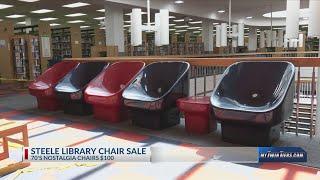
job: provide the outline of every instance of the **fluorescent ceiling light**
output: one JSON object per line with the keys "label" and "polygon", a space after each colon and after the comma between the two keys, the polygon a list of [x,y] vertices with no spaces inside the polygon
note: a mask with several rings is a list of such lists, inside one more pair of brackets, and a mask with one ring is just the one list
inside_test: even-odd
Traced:
{"label": "fluorescent ceiling light", "polygon": [[50,18],[42,18],[39,20],[44,21],[48,21],[57,20],[59,18],[54,18],[48,17]]}
{"label": "fluorescent ceiling light", "polygon": [[5,16],[8,18],[18,18],[25,17],[25,15],[12,14],[14,15]]}
{"label": "fluorescent ceiling light", "polygon": [[100,27],[102,28],[98,28],[104,30],[106,28],[104,27]]}
{"label": "fluorescent ceiling light", "polygon": [[177,17],[174,16],[169,16],[169,19],[173,19]]}
{"label": "fluorescent ceiling light", "polygon": [[203,22],[201,21],[195,21],[191,22],[188,23],[192,24],[201,24]]}
{"label": "fluorescent ceiling light", "polygon": [[64,5],[61,7],[74,8],[81,7],[91,5],[87,3],[78,2],[76,3],[75,3]]}
{"label": "fluorescent ceiling light", "polygon": [[[155,22],[150,22],[150,25],[155,25]],[[149,23],[144,23],[144,25],[147,25]]]}
{"label": "fluorescent ceiling light", "polygon": [[131,21],[123,21],[126,23],[131,23]]}
{"label": "fluorescent ceiling light", "polygon": [[[131,16],[131,13],[127,13],[124,15]],[[142,15],[147,14],[147,12],[141,12]]]}
{"label": "fluorescent ceiling light", "polygon": [[253,17],[252,16],[248,16],[248,17],[245,18],[247,19],[252,19]]}
{"label": "fluorescent ceiling light", "polygon": [[25,25],[26,23],[26,21],[22,21],[17,23],[17,24],[21,25]]}
{"label": "fluorescent ceiling light", "polygon": [[169,26],[175,26],[177,24],[169,24]]}
{"label": "fluorescent ceiling light", "polygon": [[125,25],[122,27],[131,27],[131,25]]}
{"label": "fluorescent ceiling light", "polygon": [[72,14],[64,15],[67,17],[75,17],[84,16],[87,14],[81,13],[76,13]]}
{"label": "fluorescent ceiling light", "polygon": [[92,18],[96,20],[102,20],[106,18],[104,17],[95,17],[97,18]]}
{"label": "fluorescent ceiling light", "polygon": [[178,30],[175,32],[185,32],[189,30],[187,30]]}
{"label": "fluorescent ceiling light", "polygon": [[55,10],[45,9],[41,9],[39,10],[31,11],[31,13],[40,14],[49,13],[54,11]]}
{"label": "fluorescent ceiling light", "polygon": [[0,5],[0,9],[4,9],[8,8],[13,7],[13,5],[1,4]]}
{"label": "fluorescent ceiling light", "polygon": [[179,35],[181,34],[177,32],[174,34]]}
{"label": "fluorescent ceiling light", "polygon": [[175,28],[188,28],[190,26],[186,25],[183,25],[179,26],[175,26]]}
{"label": "fluorescent ceiling light", "polygon": [[175,22],[184,22],[185,19],[175,19],[177,20],[172,20]]}
{"label": "fluorescent ceiling light", "polygon": [[30,3],[39,1],[41,0],[19,0],[17,1],[25,2],[29,2]]}
{"label": "fluorescent ceiling light", "polygon": [[226,11],[224,10],[218,10],[218,13],[224,13]]}
{"label": "fluorescent ceiling light", "polygon": [[81,29],[85,28],[89,28],[91,26],[80,26]]}
{"label": "fluorescent ceiling light", "polygon": [[[274,11],[276,12],[272,12],[272,17],[275,18],[286,18],[286,11]],[[305,9],[300,9],[300,12],[299,13],[301,18],[308,17],[309,17],[310,12],[309,8],[303,8]],[[269,13],[263,14],[263,17],[266,17],[271,18],[271,12]]]}
{"label": "fluorescent ceiling light", "polygon": [[105,12],[105,9],[100,9],[98,10],[95,11],[101,12]]}
{"label": "fluorescent ceiling light", "polygon": [[58,26],[62,24],[53,23],[49,25],[52,26]]}
{"label": "fluorescent ceiling light", "polygon": [[75,20],[73,21],[68,21],[67,23],[73,24],[78,23],[82,23],[86,21],[80,20]]}
{"label": "fluorescent ceiling light", "polygon": [[213,24],[213,25],[217,25],[220,24],[216,22],[214,23]]}
{"label": "fluorescent ceiling light", "polygon": [[202,27],[188,27],[187,29],[191,30],[196,29],[200,29]]}
{"label": "fluorescent ceiling light", "polygon": [[176,4],[181,4],[185,2],[182,0],[177,0],[173,2]]}
{"label": "fluorescent ceiling light", "polygon": [[169,31],[176,31],[176,29],[169,29]]}
{"label": "fluorescent ceiling light", "polygon": [[201,31],[195,31],[192,33],[201,33]]}

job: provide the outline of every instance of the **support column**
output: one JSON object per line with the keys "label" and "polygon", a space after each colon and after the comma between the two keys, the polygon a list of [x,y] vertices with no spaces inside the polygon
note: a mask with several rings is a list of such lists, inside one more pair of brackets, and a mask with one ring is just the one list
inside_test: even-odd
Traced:
{"label": "support column", "polygon": [[202,40],[204,44],[204,49],[205,53],[213,53],[213,23],[209,20],[203,20],[202,23]]}
{"label": "support column", "polygon": [[257,49],[257,28],[255,27],[249,27],[249,43],[248,48],[249,52],[253,52],[254,50],[254,53]]}
{"label": "support column", "polygon": [[125,51],[124,42],[124,32],[123,27],[124,23],[123,18],[123,10],[121,7],[106,5],[105,8],[105,21],[106,45],[109,46],[117,46],[119,51],[120,55],[124,55]]}

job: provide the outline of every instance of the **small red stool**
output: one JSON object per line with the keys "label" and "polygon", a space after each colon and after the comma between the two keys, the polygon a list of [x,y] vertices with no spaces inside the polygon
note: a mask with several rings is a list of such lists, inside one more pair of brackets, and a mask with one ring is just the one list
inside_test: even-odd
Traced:
{"label": "small red stool", "polygon": [[216,121],[212,119],[211,112],[211,110],[210,97],[190,97],[186,98],[182,98],[177,100],[177,105],[180,111],[184,113],[185,117],[185,123],[186,131],[191,134],[206,134],[213,130],[216,130],[217,126],[217,125]]}

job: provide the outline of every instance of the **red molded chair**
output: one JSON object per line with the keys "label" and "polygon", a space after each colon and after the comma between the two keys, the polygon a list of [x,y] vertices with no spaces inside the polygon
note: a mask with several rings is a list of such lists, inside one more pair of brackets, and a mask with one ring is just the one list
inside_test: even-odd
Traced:
{"label": "red molded chair", "polygon": [[60,103],[56,97],[56,95],[54,91],[54,88],[61,79],[76,66],[80,63],[73,61],[63,61],[56,64],[50,68],[48,69],[33,82],[29,84],[29,93],[37,98],[38,106],[38,108],[41,109],[52,111],[58,110],[60,107]]}
{"label": "red molded chair", "polygon": [[118,62],[113,64],[100,74],[97,78],[90,82],[90,83],[85,91],[85,98],[86,102],[93,105],[94,118],[104,120],[112,122],[117,122],[121,120],[121,114],[123,103],[122,93],[124,90],[136,76],[144,67],[145,63],[141,62]]}

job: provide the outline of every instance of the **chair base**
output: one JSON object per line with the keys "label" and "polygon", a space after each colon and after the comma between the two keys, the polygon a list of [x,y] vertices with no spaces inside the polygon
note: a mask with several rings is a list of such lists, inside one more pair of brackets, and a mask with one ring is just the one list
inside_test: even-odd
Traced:
{"label": "chair base", "polygon": [[95,120],[96,119],[105,121],[115,123],[125,120],[127,116],[125,115],[127,114],[125,110],[123,108],[119,107],[115,107],[101,106],[93,105],[93,111]]}
{"label": "chair base", "polygon": [[53,98],[37,98],[38,108],[38,109],[50,111],[55,111],[60,110],[62,105],[61,106],[61,102],[57,99]]}
{"label": "chair base", "polygon": [[64,102],[63,107],[65,115],[66,114],[77,115],[84,116],[89,115],[93,113],[91,105],[83,102],[73,102],[69,101],[71,102]]}
{"label": "chair base", "polygon": [[132,120],[132,124],[138,126],[149,129],[156,130],[161,130],[170,127],[174,126],[180,123],[180,118],[178,108],[171,108],[171,109],[159,111],[152,111],[137,109],[129,109],[129,119]]}
{"label": "chair base", "polygon": [[185,125],[186,131],[190,134],[195,134],[199,135],[211,133],[209,132],[216,130],[217,126],[216,121],[213,120],[210,114],[211,113],[185,113]]}
{"label": "chair base", "polygon": [[232,123],[223,123],[222,121],[221,125],[222,129],[222,137],[224,141],[243,145],[252,146],[270,146],[276,141],[280,138],[280,136],[281,124],[280,124],[270,127],[253,126],[236,124]]}

